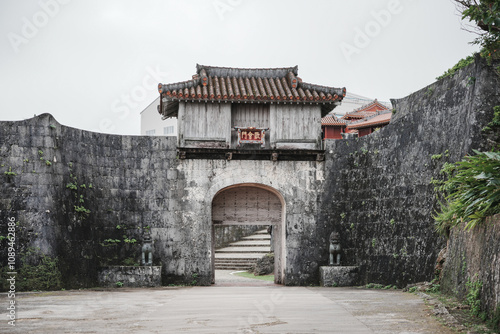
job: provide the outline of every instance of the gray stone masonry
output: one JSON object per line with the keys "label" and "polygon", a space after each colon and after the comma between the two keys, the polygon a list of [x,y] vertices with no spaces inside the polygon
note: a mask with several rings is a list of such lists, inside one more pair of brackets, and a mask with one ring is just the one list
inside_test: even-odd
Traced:
{"label": "gray stone masonry", "polygon": [[[24,121],[0,122],[0,235],[7,236],[7,220],[12,216],[16,219],[17,264],[21,266],[22,255],[30,247],[57,259],[65,288],[91,287],[97,284],[99,267],[139,263],[144,231],[150,231],[154,246],[154,266],[162,266],[162,284],[195,282],[200,285],[210,285],[212,281],[212,199],[223,188],[240,184],[254,184],[271,189],[278,194],[283,206],[283,221],[279,227],[283,236],[283,247],[276,256],[282,263],[282,283],[288,285],[319,284],[319,268],[328,264],[328,236],[334,229],[341,234],[342,264],[359,266],[359,283],[404,284],[432,279],[436,257],[446,240],[434,232],[432,216],[437,204],[431,180],[443,177],[438,173],[445,162],[455,162],[474,149],[487,149],[487,142],[481,129],[491,121],[494,106],[500,105],[499,78],[482,58],[451,77],[441,80],[405,98],[393,101],[395,111],[392,123],[372,135],[357,139],[326,141],[325,161],[297,161],[177,159],[176,139],[167,137],[123,136],[94,133],[60,125],[51,115],[45,114]],[[0,266],[6,266],[8,246],[0,248]]]}
{"label": "gray stone masonry", "polygon": [[461,300],[465,299],[468,291],[467,282],[483,284],[480,291],[481,306],[481,310],[486,312],[492,318],[494,313],[500,306],[500,213],[492,217],[489,217],[483,225],[471,231],[466,231],[464,225],[453,228],[450,235],[450,239],[448,243],[447,257],[443,267],[443,273],[441,281],[441,288],[444,292],[457,295]]}
{"label": "gray stone masonry", "polygon": [[327,287],[338,287],[353,286],[357,285],[359,280],[358,275],[359,271],[359,267],[355,266],[320,266],[320,286]]}
{"label": "gray stone masonry", "polygon": [[102,268],[101,269],[98,274],[98,282],[100,286],[107,287],[150,287],[161,286],[161,266],[111,266]]}
{"label": "gray stone masonry", "polygon": [[394,113],[390,124],[371,135],[349,140],[331,140],[326,143],[326,173],[320,200],[321,204],[314,235],[304,237],[304,254],[316,254],[316,258],[308,257],[309,262],[325,266],[328,262],[328,236],[334,229],[341,234],[342,265],[356,265],[360,267],[360,284],[377,283],[385,285],[392,284],[402,287],[409,283],[433,280],[434,268],[438,253],[445,245],[447,239],[435,233],[433,216],[438,204],[432,180],[444,178],[440,171],[444,164],[459,161],[467,154],[472,154],[474,149],[489,150],[488,143],[482,130],[493,118],[493,106],[500,105],[500,81],[498,76],[484,60],[477,58],[475,63],[458,71],[454,76],[440,80],[402,99],[393,100]]}

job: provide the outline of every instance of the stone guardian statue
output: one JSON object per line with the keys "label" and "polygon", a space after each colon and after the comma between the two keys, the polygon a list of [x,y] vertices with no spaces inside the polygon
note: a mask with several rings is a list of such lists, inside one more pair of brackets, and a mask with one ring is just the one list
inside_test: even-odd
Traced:
{"label": "stone guardian statue", "polygon": [[333,231],[330,236],[329,241],[330,241],[329,252],[330,253],[329,260],[329,265],[332,266],[340,266],[340,260],[341,256],[340,251],[341,251],[340,240],[340,236],[338,232],[334,231]]}
{"label": "stone guardian statue", "polygon": [[152,254],[153,252],[152,242],[151,235],[148,233],[144,235],[142,250],[142,255],[141,264],[144,266],[152,266],[153,258]]}

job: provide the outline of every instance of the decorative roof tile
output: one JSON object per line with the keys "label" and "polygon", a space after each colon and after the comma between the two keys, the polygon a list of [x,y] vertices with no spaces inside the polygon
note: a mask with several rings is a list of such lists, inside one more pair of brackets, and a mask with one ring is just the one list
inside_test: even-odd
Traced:
{"label": "decorative roof tile", "polygon": [[387,106],[383,105],[384,104],[379,103],[377,99],[375,99],[375,100],[359,108],[355,109],[351,112],[345,114],[342,118],[344,119],[351,120],[362,119],[368,117],[370,117],[375,115],[380,111],[388,110]]}
{"label": "decorative roof tile", "polygon": [[322,118],[321,121],[321,125],[339,126],[343,127],[347,126],[348,122],[346,120],[340,119],[332,115],[327,115],[327,116]]}
{"label": "decorative roof tile", "polygon": [[177,115],[179,101],[226,102],[275,103],[320,104],[322,108],[322,115],[326,115],[330,111],[343,99],[346,93],[345,88],[337,88],[318,85],[303,82],[298,76],[298,66],[286,68],[236,68],[205,66],[197,64],[197,72],[191,80],[175,83],[158,85],[158,89],[161,96],[159,112],[165,117],[171,117]]}
{"label": "decorative roof tile", "polygon": [[388,111],[390,112],[380,112],[373,116],[369,117],[366,118],[359,121],[350,123],[347,128],[350,129],[357,129],[369,127],[380,126],[389,124],[392,116],[392,112]]}

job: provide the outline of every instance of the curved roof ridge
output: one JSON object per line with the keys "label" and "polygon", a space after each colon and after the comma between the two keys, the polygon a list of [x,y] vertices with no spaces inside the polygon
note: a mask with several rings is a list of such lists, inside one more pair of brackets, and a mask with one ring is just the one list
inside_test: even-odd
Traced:
{"label": "curved roof ridge", "polygon": [[361,111],[370,107],[374,105],[379,105],[384,108],[386,108],[383,110],[388,110],[389,108],[378,101],[378,99],[374,99],[374,100],[358,108],[357,108],[350,112],[351,113],[359,111]]}
{"label": "curved roof ridge", "polygon": [[308,83],[306,82],[300,82],[299,85],[302,89],[308,89],[313,90],[320,91],[327,94],[336,94],[340,96],[344,97],[346,93],[346,88],[337,88],[320,85]]}
{"label": "curved roof ridge", "polygon": [[199,78],[195,79],[192,79],[185,81],[167,84],[158,84],[158,88],[161,95],[162,92],[181,89],[194,87],[195,86],[199,84],[200,80]]}
{"label": "curved roof ridge", "polygon": [[200,74],[201,70],[205,70],[208,76],[227,77],[240,77],[244,78],[257,77],[265,78],[276,77],[285,77],[291,71],[296,77],[298,74],[298,65],[293,67],[273,68],[241,68],[223,67],[211,66],[196,64],[197,74]]}

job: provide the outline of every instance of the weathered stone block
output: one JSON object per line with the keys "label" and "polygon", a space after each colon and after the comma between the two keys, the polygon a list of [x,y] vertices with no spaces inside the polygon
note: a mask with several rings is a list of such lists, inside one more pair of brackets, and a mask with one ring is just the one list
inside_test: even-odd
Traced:
{"label": "weathered stone block", "polygon": [[101,286],[110,287],[116,287],[118,282],[119,286],[130,287],[150,287],[161,286],[161,266],[110,266],[101,268],[98,274],[98,282]]}
{"label": "weathered stone block", "polygon": [[358,277],[359,267],[355,266],[320,266],[320,285],[325,287],[348,286],[354,286],[358,284]]}

